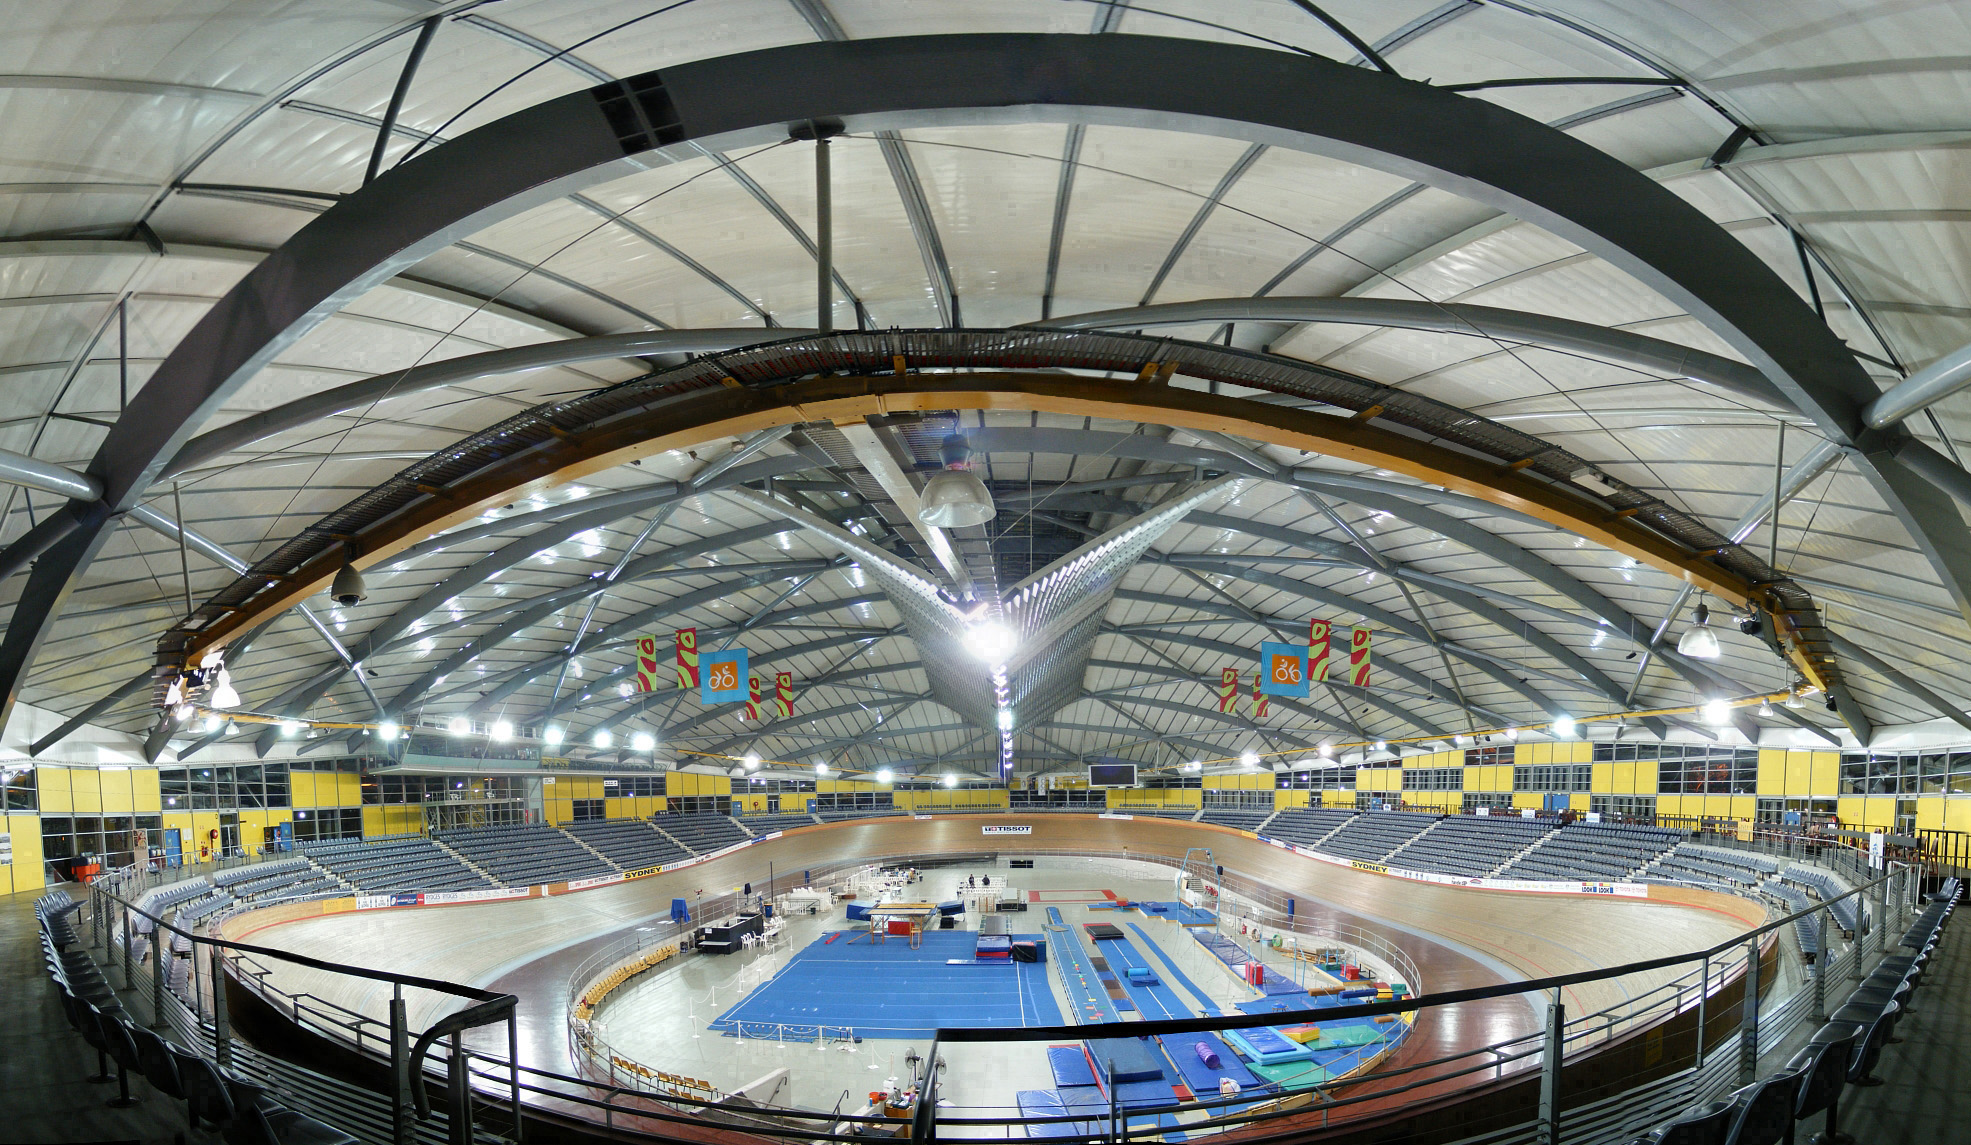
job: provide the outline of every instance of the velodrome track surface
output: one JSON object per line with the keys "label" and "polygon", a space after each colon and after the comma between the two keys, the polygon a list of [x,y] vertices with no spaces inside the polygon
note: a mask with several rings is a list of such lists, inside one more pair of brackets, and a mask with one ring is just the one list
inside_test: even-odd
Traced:
{"label": "velodrome track surface", "polygon": [[[1487,891],[1399,879],[1310,860],[1228,829],[1165,819],[1126,820],[1050,813],[878,819],[804,828],[693,867],[572,894],[478,904],[353,912],[259,926],[251,913],[229,922],[226,937],[328,960],[503,990],[520,996],[521,1060],[539,1068],[571,1073],[566,1031],[569,972],[589,953],[638,925],[667,917],[672,897],[711,897],[766,878],[769,861],[781,876],[809,867],[910,855],[1079,850],[1179,859],[1189,847],[1207,846],[1226,869],[1261,881],[1297,898],[1297,915],[1310,922],[1331,918],[1377,931],[1413,958],[1428,993],[1601,968],[1710,947],[1765,921],[1765,911],[1747,899],[1678,888],[1652,899]],[[1392,1065],[1442,1057],[1536,1031],[1542,1017],[1528,1001],[1514,997],[1425,1011]],[[309,994],[385,1021],[388,986],[277,963],[267,979],[284,992]],[[1675,975],[1667,971],[1568,988],[1563,994],[1570,1018],[1612,1006]],[[443,996],[406,997],[414,1032],[453,1006]],[[982,825],[1031,824],[1030,836],[983,836]]]}

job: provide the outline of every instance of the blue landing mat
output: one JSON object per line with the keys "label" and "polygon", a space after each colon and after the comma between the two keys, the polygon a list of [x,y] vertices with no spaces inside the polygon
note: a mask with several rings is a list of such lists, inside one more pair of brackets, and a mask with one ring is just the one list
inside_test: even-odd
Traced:
{"label": "blue landing mat", "polygon": [[[1238,1083],[1243,1090],[1252,1090],[1269,1084],[1255,1076],[1223,1041],[1208,1032],[1160,1037],[1167,1055],[1179,1071],[1187,1085],[1202,1100],[1217,1097],[1220,1079],[1228,1077]],[[1214,1070],[1205,1066],[1194,1049],[1195,1044],[1203,1041],[1220,1057],[1220,1068]]]}
{"label": "blue landing mat", "polygon": [[[822,1033],[837,1037],[848,1033],[871,1038],[927,1038],[940,1026],[1043,1026],[1063,1023],[1042,963],[972,962],[977,935],[967,931],[926,931],[921,948],[913,950],[901,940],[875,945],[827,944],[825,934],[798,952],[780,972],[721,1015],[707,1028],[730,1035],[809,1041]],[[961,956],[959,965],[947,960]]]}
{"label": "blue landing mat", "polygon": [[[1022,1090],[1017,1092],[1016,1101],[1022,1117],[1047,1117],[1068,1115],[1074,1111],[1070,1110],[1063,1094],[1049,1090]],[[1091,1122],[1053,1122],[1044,1124],[1030,1124],[1024,1127],[1029,1138],[1048,1138],[1092,1135],[1098,1129]]]}
{"label": "blue landing mat", "polygon": [[1089,1057],[1094,1066],[1094,1074],[1098,1081],[1106,1082],[1112,1075],[1120,1089],[1131,1083],[1154,1081],[1168,1089],[1168,1083],[1162,1055],[1155,1041],[1147,1038],[1121,1037],[1087,1041]]}
{"label": "blue landing mat", "polygon": [[1129,927],[1142,939],[1142,944],[1164,967],[1166,980],[1175,982],[1191,994],[1197,1001],[1200,1015],[1209,1016],[1219,1012],[1219,1007],[1191,980],[1181,970],[1150,934],[1138,924],[1130,923]]}
{"label": "blue landing mat", "polygon": [[1161,917],[1167,917],[1187,926],[1212,926],[1216,920],[1216,915],[1211,911],[1193,907],[1177,902],[1139,902],[1134,905],[1145,913]]}
{"label": "blue landing mat", "polygon": [[1068,1088],[1094,1086],[1096,1082],[1083,1047],[1079,1043],[1071,1045],[1059,1045],[1049,1046],[1046,1051],[1049,1065],[1058,1088]]}

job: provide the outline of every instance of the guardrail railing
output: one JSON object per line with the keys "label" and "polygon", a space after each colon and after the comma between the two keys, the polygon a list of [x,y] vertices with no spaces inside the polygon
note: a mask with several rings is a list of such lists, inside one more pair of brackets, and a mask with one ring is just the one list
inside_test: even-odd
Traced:
{"label": "guardrail railing", "polygon": [[[788,1108],[738,1112],[708,1100],[518,1063],[511,995],[353,966],[195,933],[141,911],[104,879],[91,888],[90,939],[114,966],[119,949],[126,987],[150,991],[158,1023],[187,1031],[223,1067],[256,1069],[302,1095],[296,1106],[333,1121],[337,1110],[399,1143],[437,1132],[520,1139],[529,1116],[572,1117],[665,1136],[685,1136],[716,1126],[803,1140],[856,1140],[859,1126],[897,1127],[897,1119]],[[1867,936],[1859,934],[1844,956],[1823,943],[1808,1005],[1789,1000],[1762,1017],[1759,1001],[1760,944],[1799,918],[1813,917],[1825,936],[1833,903],[1875,895],[1875,950],[1879,953],[1891,907],[1906,915],[1917,888],[1913,870],[1898,867],[1848,891],[1704,950],[1571,975],[1310,1012],[1327,1021],[1404,1013],[1454,1017],[1459,1006],[1506,997],[1546,997],[1544,1028],[1431,1060],[1396,1062],[1363,1079],[1276,1094],[1199,1095],[1197,1100],[1040,1118],[977,1101],[947,1112],[936,1109],[944,1053],[970,1044],[1244,1029],[1281,1023],[1279,1014],[1091,1027],[941,1030],[917,1084],[925,1095],[910,1131],[919,1141],[935,1140],[942,1125],[962,1135],[1020,1135],[1027,1126],[1070,1124],[1068,1139],[1118,1142],[1180,1128],[1189,1135],[1233,1130],[1329,1125],[1384,1116],[1392,1105],[1537,1079],[1541,1126],[1591,1108],[1611,1117],[1633,1089],[1639,1118],[1679,1093],[1699,1093],[1718,1078],[1749,1077],[1758,1047],[1776,1037],[1774,1021],[1825,1017],[1829,984],[1847,972],[1860,980]],[[289,1021],[389,1070],[381,1095],[283,1062],[242,1044],[233,1032],[227,991],[215,985],[231,979]],[[277,963],[391,984],[387,1022],[304,992],[284,992],[273,980]],[[1656,1058],[1606,1092],[1561,1086],[1561,1065],[1570,1053],[1622,1050],[1661,1034]],[[506,1024],[505,1047],[475,1045],[457,1013],[443,1015],[413,1041],[406,1016],[405,991],[434,993],[481,1023]],[[1563,987],[1676,970],[1666,979],[1644,983],[1620,1005],[1569,1019],[1558,993]],[[139,916],[154,923],[154,951],[177,946],[148,961],[187,966],[186,982],[169,972],[137,975],[129,939]],[[1226,870],[1220,885],[1266,911],[1285,894],[1244,872]],[[1181,860],[1148,854],[1037,848],[1023,855],[1118,859],[1181,869]],[[1529,1126],[1520,1100],[1469,1133],[1509,1140]],[[934,859],[904,849],[812,871],[821,879],[871,863]],[[1322,926],[1279,913],[1266,924],[1319,938]],[[444,1101],[421,1097],[426,1058],[443,1078]],[[1376,952],[1420,983],[1398,945]],[[800,882],[789,873],[763,888],[770,895]],[[1720,1054],[1736,1056],[1737,1070],[1718,1068]],[[700,911],[718,911],[722,900],[706,900]]]}

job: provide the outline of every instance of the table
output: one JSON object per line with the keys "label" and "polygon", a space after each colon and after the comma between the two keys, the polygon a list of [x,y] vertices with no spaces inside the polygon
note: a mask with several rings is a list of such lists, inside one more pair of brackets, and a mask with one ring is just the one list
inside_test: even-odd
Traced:
{"label": "table", "polygon": [[880,903],[869,907],[872,942],[883,942],[886,937],[887,923],[892,920],[904,922],[908,927],[908,942],[912,949],[920,948],[927,922],[933,925],[940,915],[940,908],[934,903]]}

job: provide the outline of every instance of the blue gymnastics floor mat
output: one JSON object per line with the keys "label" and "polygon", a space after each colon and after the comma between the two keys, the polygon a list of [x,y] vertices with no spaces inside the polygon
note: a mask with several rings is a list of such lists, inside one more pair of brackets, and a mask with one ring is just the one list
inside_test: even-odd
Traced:
{"label": "blue gymnastics floor mat", "polygon": [[781,971],[713,1021],[708,1028],[731,1036],[770,1037],[801,1041],[849,1033],[868,1038],[927,1038],[940,1026],[1045,1026],[1063,1023],[1042,963],[972,961],[977,936],[969,931],[925,932],[921,948],[913,950],[901,940],[878,944],[828,944],[825,934],[797,953]]}

